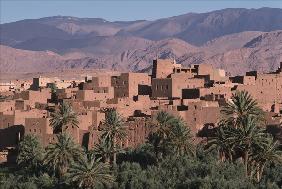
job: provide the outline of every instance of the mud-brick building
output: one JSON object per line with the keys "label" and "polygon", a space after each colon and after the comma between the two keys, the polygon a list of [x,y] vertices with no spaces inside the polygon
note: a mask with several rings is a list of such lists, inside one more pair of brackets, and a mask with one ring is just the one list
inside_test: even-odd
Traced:
{"label": "mud-brick building", "polygon": [[112,76],[111,80],[111,84],[114,88],[114,97],[116,98],[120,98],[127,97],[132,98],[135,96],[136,96],[141,93],[146,93],[146,90],[149,90],[149,86],[151,86],[151,79],[149,75],[145,73],[123,73],[119,76]]}
{"label": "mud-brick building", "polygon": [[188,76],[184,73],[177,73],[175,74],[171,74],[171,78],[156,79],[152,79],[152,97],[155,98],[165,97],[170,98],[181,98],[182,96],[182,90],[184,89],[195,88],[199,88],[204,87],[204,79],[200,78],[188,78]]}
{"label": "mud-brick building", "polygon": [[204,101],[199,99],[193,100],[188,99],[184,100],[183,98],[181,105],[164,105],[158,106],[157,110],[152,111],[152,117],[153,117],[160,111],[165,111],[171,114],[182,118],[187,124],[191,130],[194,135],[198,135],[196,134],[205,127],[205,126],[210,125],[216,126],[220,118],[220,110],[219,103],[216,101]]}
{"label": "mud-brick building", "polygon": [[94,88],[101,87],[110,87],[111,85],[111,75],[110,75],[104,74],[106,75],[101,75],[89,78],[86,78],[85,82],[82,84],[82,88],[80,89],[85,90],[94,90]]}
{"label": "mud-brick building", "polygon": [[48,103],[48,99],[49,101],[51,98],[51,90],[48,88],[44,88],[46,89],[41,89],[37,91],[27,90],[28,91],[23,91],[14,95],[14,99],[20,99],[24,100],[29,101],[29,104],[34,108],[36,102],[41,103]]}
{"label": "mud-brick building", "polygon": [[264,110],[269,111],[274,111],[275,107],[277,108],[281,103],[282,105],[282,72],[281,70],[282,64],[281,62],[280,68],[275,72],[271,73],[261,74],[254,72],[253,71],[253,76],[249,76],[247,77],[252,77],[251,82],[244,83],[240,82],[236,87],[236,90],[244,90],[249,92],[259,103],[263,108]]}

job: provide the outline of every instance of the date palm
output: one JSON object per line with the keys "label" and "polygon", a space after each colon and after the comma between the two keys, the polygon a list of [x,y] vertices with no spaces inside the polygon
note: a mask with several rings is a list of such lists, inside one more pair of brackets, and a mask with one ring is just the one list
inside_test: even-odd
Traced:
{"label": "date palm", "polygon": [[246,91],[239,91],[232,95],[231,101],[227,103],[227,105],[222,108],[221,112],[223,115],[225,120],[227,120],[231,122],[237,127],[244,118],[244,117],[249,116],[253,116],[258,118],[263,119],[263,112],[259,106],[258,105],[257,101],[253,99],[251,95]]}
{"label": "date palm", "polygon": [[177,118],[177,122],[171,129],[171,133],[169,137],[170,145],[176,150],[174,150],[178,156],[181,156],[185,154],[189,154],[194,155],[195,151],[194,145],[192,142],[192,137],[191,132],[189,128],[181,118]]}
{"label": "date palm", "polygon": [[230,122],[221,121],[219,124],[219,125],[216,130],[215,136],[214,136],[209,139],[207,144],[205,148],[209,151],[216,149],[217,150],[219,154],[219,158],[221,161],[222,162],[226,160],[233,161],[234,149],[236,145],[236,141],[237,142],[234,137],[236,130],[235,132],[234,127],[228,124]]}
{"label": "date palm", "polygon": [[56,93],[58,88],[56,84],[54,83],[50,83],[48,87],[51,89],[51,101],[53,102],[57,102],[57,97]]}
{"label": "date palm", "polygon": [[109,163],[110,161],[110,159],[113,153],[113,148],[111,143],[104,139],[100,139],[98,144],[95,144],[94,148],[92,153],[102,158],[102,159],[105,163]]}
{"label": "date palm", "polygon": [[281,164],[282,162],[282,151],[279,150],[279,145],[278,141],[274,141],[272,136],[269,136],[263,139],[262,145],[256,146],[255,147],[253,151],[254,151],[252,157],[252,161],[255,167],[256,171],[256,178],[258,182],[260,181],[265,167],[268,161],[269,162]]}
{"label": "date palm", "polygon": [[70,104],[66,102],[63,102],[59,107],[59,109],[53,113],[51,113],[50,125],[52,126],[55,132],[62,132],[63,130],[68,128],[68,126],[77,127],[78,129],[78,124],[79,124],[78,120],[77,115],[73,110]]}
{"label": "date palm", "polygon": [[40,168],[42,164],[44,153],[43,147],[41,146],[40,142],[36,136],[27,134],[24,138],[20,143],[19,146],[19,153],[17,159],[17,164],[21,167],[25,168],[29,168],[32,171],[39,171]]}
{"label": "date palm", "polygon": [[168,139],[171,134],[171,128],[178,123],[177,119],[172,115],[164,111],[160,111],[160,113],[159,111],[154,119],[153,119],[151,123],[150,123],[153,129],[152,130],[148,137],[148,142],[153,146],[157,159],[160,159],[162,155],[166,150],[168,148],[167,141],[168,143]]}
{"label": "date palm", "polygon": [[69,135],[65,133],[57,135],[57,142],[55,143],[50,144],[46,149],[46,154],[45,158],[44,163],[52,169],[53,173],[59,177],[59,179],[62,179],[63,175],[67,172],[68,169],[71,164],[72,163],[81,156],[82,152],[81,150]]}
{"label": "date palm", "polygon": [[259,122],[256,117],[250,116],[246,116],[241,120],[242,124],[236,129],[235,128],[234,138],[236,142],[237,148],[242,154],[242,158],[244,162],[246,176],[250,176],[252,169],[251,171],[252,168],[250,164],[251,160],[251,155],[254,153],[258,153],[254,151],[254,147],[257,146],[262,146],[265,138],[266,137],[265,130],[260,127],[259,126]]}
{"label": "date palm", "polygon": [[155,126],[155,133],[163,140],[167,139],[168,137],[171,133],[171,127],[178,124],[178,122],[177,118],[170,114],[166,112],[162,111],[157,114],[154,126]]}
{"label": "date palm", "polygon": [[85,157],[85,156],[81,158],[71,166],[66,176],[70,182],[76,183],[79,188],[92,189],[96,188],[97,187],[105,185],[107,186],[113,183],[114,182],[114,178],[110,173],[110,167],[108,163],[104,163],[100,162],[100,159],[95,159],[94,155],[91,155],[89,158]]}
{"label": "date palm", "polygon": [[116,164],[116,159],[117,143],[118,139],[120,141],[124,140],[127,136],[126,128],[124,125],[124,123],[121,117],[115,109],[110,109],[104,114],[106,115],[105,118],[104,122],[102,124],[102,133],[101,137],[104,138],[105,141],[109,142],[113,149],[113,163]]}

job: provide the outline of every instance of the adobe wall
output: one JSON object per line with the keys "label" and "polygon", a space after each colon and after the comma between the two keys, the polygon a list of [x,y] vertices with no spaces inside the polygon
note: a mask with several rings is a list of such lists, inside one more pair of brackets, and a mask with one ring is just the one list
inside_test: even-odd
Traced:
{"label": "adobe wall", "polygon": [[165,78],[161,79],[157,78],[153,78],[152,81],[152,96],[153,98],[160,97],[165,97],[172,98],[172,79],[170,78]]}
{"label": "adobe wall", "polygon": [[25,135],[30,134],[37,136],[43,146],[47,146],[49,143],[50,142],[46,143],[47,140],[48,142],[48,135],[53,134],[53,130],[51,126],[50,125],[49,120],[51,119],[47,118],[25,118]]}
{"label": "adobe wall", "polygon": [[138,95],[139,87],[137,86],[142,85],[151,85],[151,80],[147,73],[123,73],[119,76],[113,76],[111,82],[111,83],[114,88],[114,97],[117,98],[128,97],[132,98],[134,96]]}
{"label": "adobe wall", "polygon": [[168,59],[162,60],[164,59],[155,59],[157,60],[153,60],[152,77],[153,78],[166,78],[172,73],[173,73],[174,68],[174,64],[173,60]]}

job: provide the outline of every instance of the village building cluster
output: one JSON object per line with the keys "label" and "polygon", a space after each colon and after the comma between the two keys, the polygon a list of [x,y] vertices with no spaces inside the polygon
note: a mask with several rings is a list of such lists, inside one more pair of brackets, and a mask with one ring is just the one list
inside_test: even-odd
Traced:
{"label": "village building cluster", "polygon": [[[79,128],[69,127],[67,130],[78,144],[92,148],[99,139],[101,122],[105,119],[105,109],[114,107],[124,119],[127,130],[127,138],[119,143],[124,147],[134,147],[145,142],[150,130],[148,123],[158,111],[166,111],[176,116],[180,116],[188,125],[195,137],[204,137],[206,131],[216,126],[221,117],[220,112],[221,107],[225,105],[236,91],[241,90],[247,91],[255,98],[266,113],[266,121],[268,126],[279,126],[282,120],[282,62],[277,72],[269,73],[248,72],[243,76],[227,77],[223,69],[215,69],[211,65],[203,64],[184,67],[170,59],[158,59],[153,61],[152,74],[142,73],[122,73],[113,75],[105,74],[87,76],[84,81],[70,81],[41,77],[35,78],[31,81],[17,84],[7,83],[0,85],[0,92],[1,96],[0,103],[0,161],[7,158],[7,152],[17,146],[22,137],[28,134],[37,135],[44,147],[53,142],[57,138],[49,122],[51,112],[55,110],[61,102],[68,102],[77,114],[79,122]],[[56,90],[52,89],[55,85]]]}

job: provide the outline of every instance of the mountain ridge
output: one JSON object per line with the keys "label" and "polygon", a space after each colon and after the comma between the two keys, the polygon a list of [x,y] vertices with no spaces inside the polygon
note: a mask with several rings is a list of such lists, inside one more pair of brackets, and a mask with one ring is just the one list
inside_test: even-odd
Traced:
{"label": "mountain ridge", "polygon": [[[153,59],[157,57],[162,58],[174,58],[180,63],[184,65],[207,63],[219,68],[225,68],[231,75],[241,74],[252,69],[262,71],[273,71],[278,65],[281,58],[282,28],[282,9],[274,8],[248,9],[239,9],[233,8],[201,13],[191,13],[149,21],[145,20],[129,21],[110,21],[100,18],[80,18],[65,16],[58,16],[24,20],[0,25],[1,62],[2,66],[0,72],[11,71],[39,71],[43,70],[36,63],[43,66],[45,71],[60,69],[91,68],[102,69],[110,69],[124,71],[136,71],[149,70]],[[22,65],[26,65],[30,69],[25,69]],[[23,51],[27,57],[22,56]],[[49,57],[50,52],[53,56]]]}

